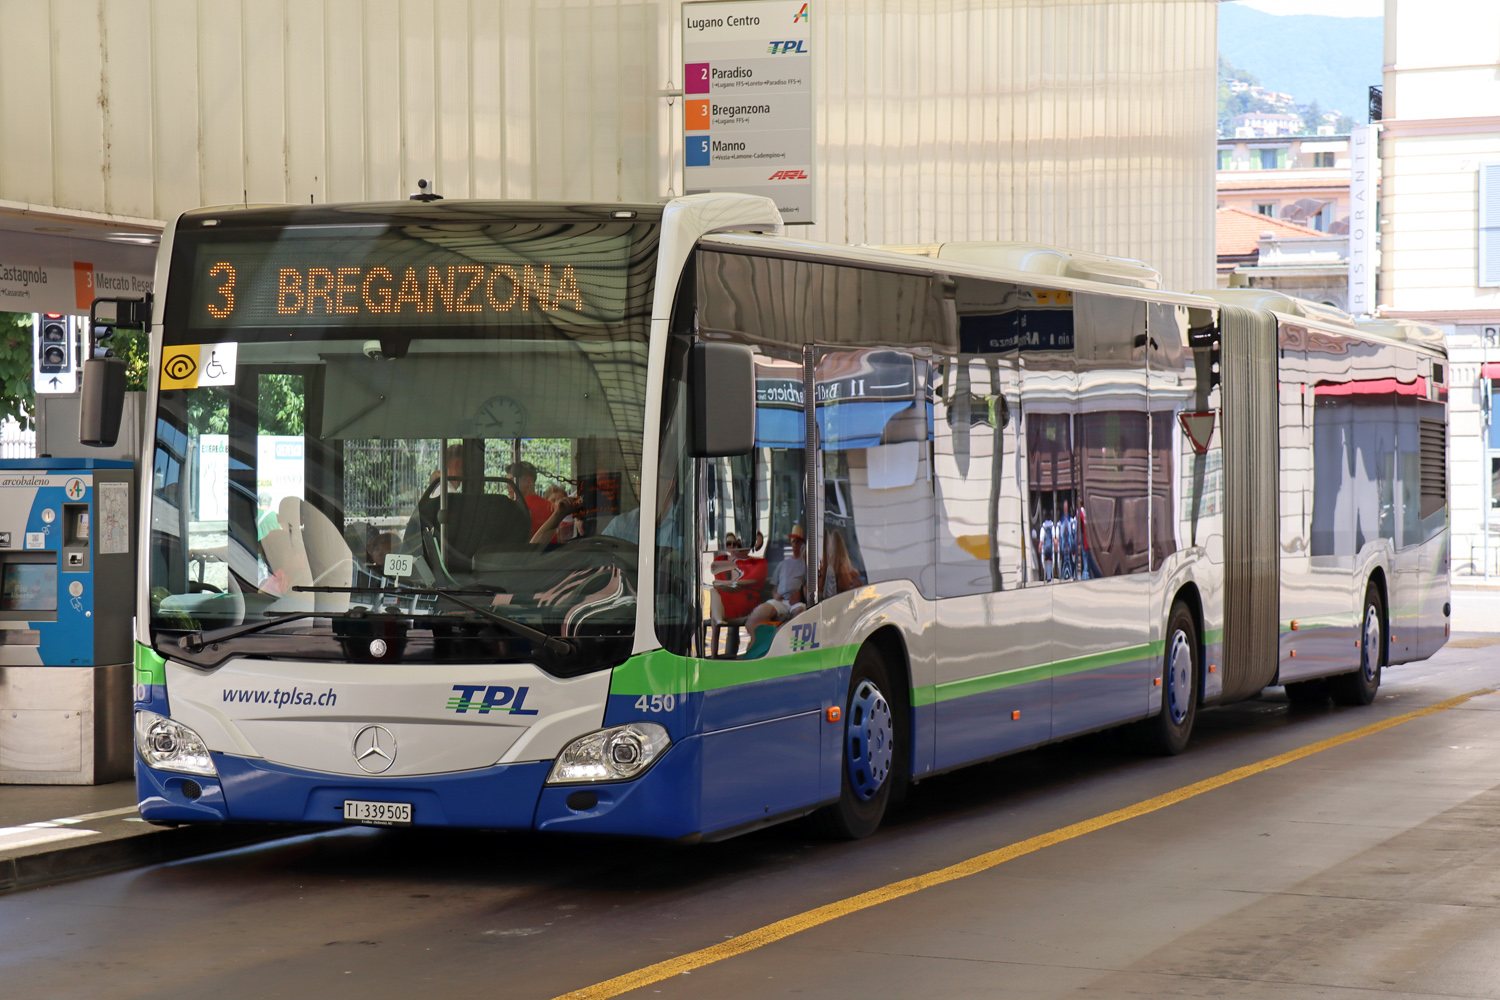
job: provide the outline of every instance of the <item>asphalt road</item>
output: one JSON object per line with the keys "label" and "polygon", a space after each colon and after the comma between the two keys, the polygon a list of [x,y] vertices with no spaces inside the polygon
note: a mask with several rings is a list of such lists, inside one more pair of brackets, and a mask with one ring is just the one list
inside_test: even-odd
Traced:
{"label": "asphalt road", "polygon": [[[876,836],[855,844],[824,843],[796,824],[705,847],[496,834],[348,829],[0,897],[0,995],[8,998],[473,997],[550,999],[915,875],[920,875],[1467,692],[1500,685],[1500,635],[1463,637],[1430,661],[1390,669],[1377,704],[1367,709],[1294,709],[1274,690],[1259,700],[1200,714],[1194,745],[1177,759],[1142,757],[1106,733],[925,781]],[[1366,736],[946,883],[877,905],[625,994],[632,997],[1040,997],[1217,996],[1234,998],[1500,996],[1500,693]]]}

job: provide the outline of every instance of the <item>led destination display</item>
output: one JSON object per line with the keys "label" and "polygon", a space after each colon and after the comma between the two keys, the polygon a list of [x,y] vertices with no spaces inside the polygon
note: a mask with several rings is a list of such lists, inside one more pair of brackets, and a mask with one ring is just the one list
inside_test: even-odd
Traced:
{"label": "led destination display", "polygon": [[190,325],[200,328],[314,326],[502,325],[549,322],[593,324],[619,322],[627,307],[630,242],[629,232],[602,233],[595,226],[585,235],[559,226],[544,237],[490,241],[465,234],[462,247],[386,233],[364,237],[313,235],[250,243],[206,243],[197,249]]}

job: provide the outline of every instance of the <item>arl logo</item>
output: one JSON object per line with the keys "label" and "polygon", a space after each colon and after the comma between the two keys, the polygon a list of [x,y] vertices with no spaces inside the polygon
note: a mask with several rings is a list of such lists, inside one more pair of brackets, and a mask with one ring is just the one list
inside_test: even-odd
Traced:
{"label": "arl logo", "polygon": [[[449,699],[446,707],[458,714],[465,714],[471,709],[477,710],[478,714],[488,714],[492,711],[507,712],[516,715],[537,715],[539,710],[525,709],[523,705],[529,691],[527,686],[516,688],[500,685],[460,685],[451,688],[458,694]],[[475,700],[479,691],[484,691],[483,699]]]}
{"label": "arl logo", "polygon": [[767,180],[803,180],[808,179],[806,172],[803,170],[781,170],[773,173]]}
{"label": "arl logo", "polygon": [[805,47],[806,40],[789,40],[785,41],[773,41],[769,43],[768,50],[770,54],[808,54]]}

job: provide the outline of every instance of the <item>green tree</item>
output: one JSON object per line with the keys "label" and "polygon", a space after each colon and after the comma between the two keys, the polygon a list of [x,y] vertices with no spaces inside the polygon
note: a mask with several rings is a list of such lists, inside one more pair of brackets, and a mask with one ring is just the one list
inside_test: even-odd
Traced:
{"label": "green tree", "polygon": [[118,330],[104,344],[126,363],[127,391],[145,391],[149,365],[149,335],[142,330]]}
{"label": "green tree", "polygon": [[1314,99],[1305,109],[1302,114],[1303,126],[1303,134],[1316,136],[1318,128],[1322,123],[1322,110],[1318,101]]}
{"label": "green tree", "polygon": [[303,376],[295,374],[273,373],[259,376],[258,392],[259,433],[263,435],[275,435],[296,436],[304,433],[305,394]]}
{"label": "green tree", "polygon": [[34,406],[33,365],[33,315],[24,313],[0,313],[0,418],[11,417],[17,420],[23,428],[31,429]]}

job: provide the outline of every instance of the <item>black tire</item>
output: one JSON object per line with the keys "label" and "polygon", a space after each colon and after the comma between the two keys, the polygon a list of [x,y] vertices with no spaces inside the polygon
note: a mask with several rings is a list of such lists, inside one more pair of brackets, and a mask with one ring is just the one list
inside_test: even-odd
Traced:
{"label": "black tire", "polygon": [[1196,621],[1188,605],[1177,601],[1172,607],[1168,622],[1162,672],[1162,689],[1161,708],[1157,714],[1139,724],[1137,731],[1144,749],[1162,755],[1176,755],[1186,750],[1195,718],[1199,691],[1201,655]]}
{"label": "black tire", "polygon": [[1347,706],[1367,706],[1375,700],[1380,685],[1382,669],[1386,658],[1386,619],[1384,603],[1378,588],[1373,581],[1367,585],[1360,622],[1360,667],[1352,672],[1331,677],[1328,683],[1329,693],[1337,704]]}
{"label": "black tire", "polygon": [[1329,696],[1327,683],[1325,679],[1320,678],[1311,680],[1287,683],[1284,687],[1285,694],[1289,702],[1294,705],[1303,706],[1322,707],[1326,705]]}
{"label": "black tire", "polygon": [[[843,712],[844,729],[841,744],[839,801],[817,811],[812,818],[814,827],[823,835],[832,839],[853,840],[867,837],[879,827],[895,789],[905,783],[910,745],[905,693],[896,689],[888,666],[877,649],[868,644],[860,649],[854,662]],[[874,726],[875,739],[865,739]]]}

